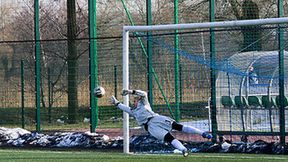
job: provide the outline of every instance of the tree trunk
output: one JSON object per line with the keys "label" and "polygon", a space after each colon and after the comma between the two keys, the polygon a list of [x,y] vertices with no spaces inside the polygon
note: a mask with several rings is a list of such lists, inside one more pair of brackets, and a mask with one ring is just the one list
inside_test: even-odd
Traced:
{"label": "tree trunk", "polygon": [[75,0],[68,0],[67,3],[67,27],[68,47],[68,56],[67,60],[68,68],[68,115],[68,123],[72,124],[77,122],[76,121],[76,111],[78,107],[77,90],[77,71],[78,67],[77,62],[76,38],[76,13]]}
{"label": "tree trunk", "polygon": [[[244,49],[243,52],[246,51],[258,51],[262,50],[261,39],[261,31],[260,26],[248,26],[246,27],[242,27],[243,41],[243,45],[242,49]],[[251,0],[245,0],[243,3],[242,8],[243,14],[242,19],[244,20],[255,19],[259,19],[259,12],[258,5],[254,2]]]}

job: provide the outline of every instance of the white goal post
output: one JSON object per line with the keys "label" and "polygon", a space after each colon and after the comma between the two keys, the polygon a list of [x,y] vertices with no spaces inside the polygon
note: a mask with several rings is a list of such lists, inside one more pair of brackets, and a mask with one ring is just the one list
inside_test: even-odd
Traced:
{"label": "white goal post", "polygon": [[[123,29],[123,84],[123,89],[129,89],[129,32],[151,31],[170,30],[181,30],[194,29],[213,28],[217,28],[215,27],[222,28],[242,26],[262,25],[273,24],[279,24],[288,23],[288,17],[284,17],[282,18],[269,18],[265,19],[243,20],[230,21],[216,22],[197,23],[183,24],[173,24],[163,25],[141,26],[124,26]],[[128,113],[123,112],[123,147],[124,145],[123,152],[125,153],[129,153],[129,117]],[[129,105],[129,99],[128,95],[123,97],[123,102],[125,105]]]}

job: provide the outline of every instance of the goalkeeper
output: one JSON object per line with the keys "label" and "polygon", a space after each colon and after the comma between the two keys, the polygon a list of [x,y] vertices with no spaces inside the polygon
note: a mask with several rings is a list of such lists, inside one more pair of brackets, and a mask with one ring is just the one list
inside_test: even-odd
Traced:
{"label": "goalkeeper", "polygon": [[120,109],[126,112],[137,120],[138,125],[143,127],[151,135],[160,140],[164,140],[166,142],[170,143],[177,149],[181,151],[184,157],[188,156],[188,151],[186,147],[170,133],[172,129],[188,133],[200,134],[204,138],[211,139],[212,135],[202,130],[189,126],[180,124],[176,122],[172,119],[166,116],[163,116],[153,112],[148,101],[147,92],[140,90],[123,90],[122,95],[125,96],[131,93],[134,97],[134,107],[129,107],[121,103],[113,96],[111,96],[111,103]]}

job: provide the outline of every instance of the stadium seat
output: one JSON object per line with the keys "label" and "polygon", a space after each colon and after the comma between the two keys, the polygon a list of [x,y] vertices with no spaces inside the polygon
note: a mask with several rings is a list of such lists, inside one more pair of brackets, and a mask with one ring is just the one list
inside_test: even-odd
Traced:
{"label": "stadium seat", "polygon": [[268,95],[265,95],[261,97],[263,107],[266,108],[274,107],[275,109],[277,107],[275,97],[271,96],[270,95],[270,100]]}
{"label": "stadium seat", "polygon": [[222,96],[221,99],[221,103],[224,107],[225,108],[230,108],[234,106],[235,106],[234,100],[230,97],[232,96]]}
{"label": "stadium seat", "polygon": [[235,105],[239,108],[244,107],[248,107],[249,105],[246,97],[242,96],[235,96],[234,101],[235,101]]}
{"label": "stadium seat", "polygon": [[[276,96],[276,103],[279,108],[280,106],[280,96],[278,96],[280,95]],[[284,101],[284,107],[287,107],[288,105],[288,100],[286,96],[285,95],[284,99],[283,103]]]}
{"label": "stadium seat", "polygon": [[244,117],[245,112],[247,112],[247,109],[249,105],[246,97],[244,96],[235,96],[234,99],[236,107],[242,111],[240,111],[241,113],[242,130],[243,129],[242,131],[245,132],[246,128],[245,129],[246,125],[245,127],[246,124],[244,123],[246,123]]}
{"label": "stadium seat", "polygon": [[273,132],[273,117],[272,108],[277,108],[276,103],[275,97],[273,96],[271,96],[265,95],[261,97],[262,102],[263,106],[267,111],[268,109],[268,113],[270,114],[268,114],[270,129],[271,132]]}
{"label": "stadium seat", "polygon": [[261,108],[262,106],[262,102],[260,98],[261,97],[255,96],[248,96],[248,103],[250,107],[255,108]]}

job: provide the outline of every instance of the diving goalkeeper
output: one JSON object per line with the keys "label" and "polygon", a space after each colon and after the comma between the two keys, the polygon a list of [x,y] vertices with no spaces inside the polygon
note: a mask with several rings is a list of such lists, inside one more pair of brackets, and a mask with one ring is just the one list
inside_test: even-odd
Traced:
{"label": "diving goalkeeper", "polygon": [[200,134],[204,138],[211,139],[212,135],[204,131],[190,126],[184,125],[178,123],[172,119],[166,116],[160,115],[152,111],[150,104],[148,101],[147,92],[140,90],[123,90],[122,95],[125,96],[131,93],[134,97],[134,107],[129,107],[121,103],[113,96],[111,96],[111,103],[120,109],[126,112],[137,120],[138,125],[141,126],[153,136],[159,140],[163,140],[170,143],[177,149],[181,151],[184,157],[188,157],[189,153],[188,149],[178,140],[171,134],[172,129],[188,133]]}

